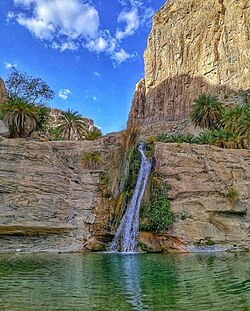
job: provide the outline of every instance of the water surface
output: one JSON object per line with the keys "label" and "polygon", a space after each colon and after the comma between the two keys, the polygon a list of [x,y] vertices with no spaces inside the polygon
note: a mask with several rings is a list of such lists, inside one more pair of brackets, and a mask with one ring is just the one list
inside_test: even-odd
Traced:
{"label": "water surface", "polygon": [[171,254],[100,254],[0,254],[0,310],[16,311],[45,310],[91,310],[109,311],[116,310],[127,311],[131,310],[208,311],[250,311],[250,254],[183,254],[179,255]]}

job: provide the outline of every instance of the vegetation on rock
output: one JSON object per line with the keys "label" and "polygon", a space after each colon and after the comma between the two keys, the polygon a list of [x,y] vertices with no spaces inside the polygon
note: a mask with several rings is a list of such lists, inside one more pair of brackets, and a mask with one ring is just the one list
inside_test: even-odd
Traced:
{"label": "vegetation on rock", "polygon": [[232,106],[223,105],[217,98],[210,95],[203,94],[196,99],[191,114],[191,118],[194,125],[201,127],[206,130],[197,135],[194,135],[189,133],[185,134],[175,133],[177,134],[168,135],[163,133],[158,135],[154,138],[156,142],[173,143],[190,143],[214,145],[223,148],[249,148],[250,142],[250,103],[248,98],[246,96],[243,103]]}
{"label": "vegetation on rock", "polygon": [[206,94],[202,94],[196,99],[195,99],[193,107],[191,114],[191,119],[193,123],[195,126],[199,126],[204,129],[208,129],[212,130],[218,127],[220,123],[224,110],[224,105],[220,102],[219,101],[217,97]]}
{"label": "vegetation on rock", "polygon": [[235,204],[239,197],[239,193],[235,188],[231,187],[231,189],[230,187],[225,195],[229,200],[232,204]]}
{"label": "vegetation on rock", "polygon": [[[118,146],[113,150],[109,156],[108,163],[108,175],[102,174],[102,179],[106,184],[106,190],[103,190],[103,196],[109,196],[112,204],[112,214],[111,225],[112,229],[116,229],[132,197],[136,184],[141,162],[141,153],[137,150],[139,135],[139,131],[138,127],[134,125],[130,125],[127,130],[122,133],[120,137]],[[148,183],[147,190],[144,195],[143,203],[141,208],[140,219],[140,229],[148,231],[158,232],[166,230],[173,220],[173,216],[170,207],[170,203],[167,197],[167,193],[168,187],[152,172]],[[146,144],[146,149],[145,154],[149,159],[153,159],[154,151],[154,147],[153,142]]]}
{"label": "vegetation on rock", "polygon": [[83,130],[84,139],[86,140],[93,141],[101,137],[102,135],[101,130],[95,127],[91,128]]}
{"label": "vegetation on rock", "polygon": [[168,198],[168,186],[160,180],[156,174],[154,173],[148,186],[148,191],[147,198],[141,208],[140,215],[140,230],[146,231],[157,232],[166,231],[170,225],[173,221],[173,214],[170,208],[170,202]]}
{"label": "vegetation on rock", "polygon": [[47,83],[40,78],[35,78],[24,73],[19,72],[13,67],[9,76],[6,82],[6,98],[0,105],[0,119],[5,120],[9,128],[11,134],[10,138],[20,137],[25,138],[35,131],[38,133],[37,137],[42,136],[46,137],[51,140],[75,140],[79,139],[94,140],[102,136],[101,131],[87,122],[87,119],[83,118],[79,113],[71,110],[64,112],[60,112],[55,125],[51,119],[51,113],[52,109],[46,106],[49,100],[53,99],[54,93],[47,84]]}
{"label": "vegetation on rock", "polygon": [[82,164],[85,169],[94,170],[96,170],[100,168],[102,161],[102,160],[100,152],[96,151],[92,152],[84,152],[82,156]]}
{"label": "vegetation on rock", "polygon": [[36,129],[39,117],[38,113],[38,109],[34,105],[27,102],[20,98],[10,98],[1,108],[1,110],[4,115],[4,121],[8,124],[10,131],[12,137],[18,137],[25,138],[32,132]]}

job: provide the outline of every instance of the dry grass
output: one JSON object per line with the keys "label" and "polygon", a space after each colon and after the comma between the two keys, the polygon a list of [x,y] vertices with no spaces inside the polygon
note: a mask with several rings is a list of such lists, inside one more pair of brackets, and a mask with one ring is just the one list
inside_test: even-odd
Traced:
{"label": "dry grass", "polygon": [[134,150],[138,143],[140,131],[138,126],[134,124],[130,124],[128,128],[121,133],[118,142],[119,140],[118,146],[113,149],[110,153],[107,158],[107,165],[108,173],[110,181],[110,190],[116,200],[118,196],[123,190],[128,177],[129,171],[129,167],[132,154]]}
{"label": "dry grass", "polygon": [[96,151],[92,151],[94,152],[84,152],[82,156],[82,164],[85,169],[94,170],[98,170],[100,168],[102,161],[100,152]]}

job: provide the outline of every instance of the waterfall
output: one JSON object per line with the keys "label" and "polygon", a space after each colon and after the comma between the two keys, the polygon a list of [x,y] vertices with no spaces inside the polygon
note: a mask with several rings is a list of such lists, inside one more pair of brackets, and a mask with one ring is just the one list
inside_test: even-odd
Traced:
{"label": "waterfall", "polygon": [[138,149],[141,154],[142,159],[140,168],[135,189],[132,198],[128,207],[121,221],[114,238],[110,247],[110,251],[134,252],[136,245],[136,240],[138,235],[139,229],[139,215],[140,207],[143,196],[151,168],[151,164],[144,154],[144,144],[140,143]]}

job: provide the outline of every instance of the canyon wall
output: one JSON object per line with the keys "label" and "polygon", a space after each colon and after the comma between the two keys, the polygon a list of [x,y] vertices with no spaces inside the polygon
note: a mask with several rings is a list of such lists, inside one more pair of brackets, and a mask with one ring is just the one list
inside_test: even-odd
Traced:
{"label": "canyon wall", "polygon": [[[109,137],[92,142],[87,141],[69,142],[39,142],[21,139],[0,139],[0,252],[28,251],[33,252],[47,251],[52,252],[65,252],[95,250],[104,250],[111,238],[109,223],[111,212],[108,198],[102,197],[102,182],[99,176],[100,171],[105,171],[105,165],[98,170],[85,169],[82,164],[82,153],[96,151],[100,152],[104,164],[106,155],[115,143],[114,138]],[[140,242],[149,251],[193,251],[210,243],[221,249],[245,249],[250,247],[250,239],[249,235],[250,223],[249,213],[250,203],[249,199],[250,185],[249,150],[225,150],[216,147],[184,144],[156,144],[157,171],[170,186],[169,197],[171,201],[171,208],[174,214],[174,222],[164,234],[140,233]],[[231,187],[239,192],[239,196],[235,202],[231,202],[227,195]]]}
{"label": "canyon wall", "polygon": [[83,168],[81,159],[84,152],[100,151],[104,157],[108,149],[109,144],[107,138],[93,142],[86,141],[76,142],[38,142],[21,139],[0,139],[0,251],[51,251],[66,252],[86,249],[94,237],[106,235],[109,215],[108,204],[101,196],[99,189],[99,172]]}
{"label": "canyon wall", "polygon": [[158,126],[160,130],[172,123],[184,119],[189,115],[194,99],[202,93],[209,93],[217,96],[222,100],[228,102],[241,100],[239,95],[250,89],[249,69],[250,49],[249,33],[250,11],[249,1],[245,0],[236,1],[232,0],[169,0],[154,17],[153,24],[144,56],[145,70],[145,77],[137,84],[133,102],[129,117],[129,122],[135,121],[147,127],[151,125]]}
{"label": "canyon wall", "polygon": [[6,98],[6,90],[4,82],[0,77],[0,103],[4,102]]}
{"label": "canyon wall", "polygon": [[[188,144],[172,144],[156,143],[157,171],[166,183],[170,186],[169,195],[171,203],[171,209],[174,214],[174,221],[167,232],[163,234],[155,234],[142,232],[140,235],[140,241],[148,251],[162,251],[166,250],[185,251],[217,250],[250,249],[250,152],[247,150],[227,150],[211,146],[204,146]],[[230,189],[236,190],[238,194],[235,198],[230,197]]]}

